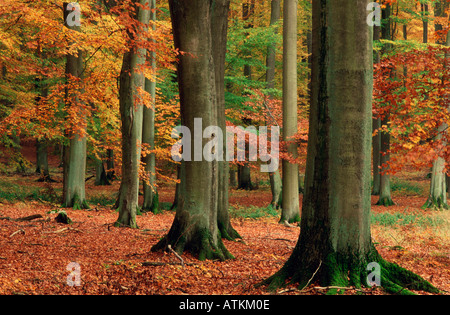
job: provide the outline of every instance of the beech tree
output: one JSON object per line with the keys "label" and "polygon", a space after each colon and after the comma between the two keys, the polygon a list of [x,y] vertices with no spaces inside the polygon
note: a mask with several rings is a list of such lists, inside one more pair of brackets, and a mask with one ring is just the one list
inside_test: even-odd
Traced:
{"label": "beech tree", "polygon": [[141,154],[143,111],[143,106],[142,93],[144,89],[145,77],[143,72],[143,68],[146,58],[146,50],[143,46],[144,35],[147,30],[150,17],[149,0],[132,0],[135,10],[132,15],[137,23],[132,26],[129,26],[127,32],[131,45],[128,51],[124,54],[120,77],[119,95],[122,138],[122,179],[117,204],[119,212],[119,216],[115,224],[118,226],[137,228],[136,216],[138,204],[139,182],[139,171]]}
{"label": "beech tree", "polygon": [[[379,179],[380,181],[379,199],[377,205],[389,206],[394,205],[391,197],[390,178],[389,170],[390,152],[391,147],[390,143],[391,137],[388,130],[380,128],[379,131],[380,150],[379,163],[381,167]],[[382,17],[386,24],[381,27],[381,38],[385,40],[391,40],[392,29],[391,28],[391,6],[387,3],[386,6],[382,11]],[[388,108],[384,113],[380,121],[380,127],[388,127],[390,113]],[[383,53],[390,49],[390,45],[388,43],[383,50]],[[395,75],[393,70],[391,73],[391,78]]]}
{"label": "beech tree", "polygon": [[[66,130],[66,135],[69,143],[64,147],[63,178],[63,207],[72,207],[75,209],[88,208],[85,196],[86,147],[86,120],[82,117],[77,120],[81,121],[82,126],[72,126]],[[83,116],[84,110],[82,108],[80,101],[80,94],[83,93],[82,83],[83,75],[83,54],[81,50],[77,50],[77,54],[68,54],[67,57],[65,73],[67,82],[65,100],[65,106],[67,111],[76,112]],[[68,3],[64,3],[63,8],[64,26],[76,32],[80,32],[80,26],[74,25],[68,23],[68,16],[72,9],[72,5]],[[78,109],[74,110],[75,106]]]}
{"label": "beech tree", "polygon": [[[287,141],[287,151],[292,158],[297,158],[297,144],[292,138],[297,132],[297,121],[298,117],[297,112],[297,45],[297,0],[284,0],[283,46],[283,141]],[[299,221],[300,216],[299,207],[299,192],[298,183],[299,179],[298,170],[298,165],[287,160],[283,160],[282,165],[282,211],[280,223],[290,223]]]}
{"label": "beech tree", "polygon": [[[278,208],[281,206],[282,196],[282,181],[279,169],[274,172],[268,173],[271,188],[272,198],[271,204],[273,208]],[[276,56],[276,52],[275,45],[271,44],[268,48],[267,51],[266,68],[267,66],[266,75],[267,89],[273,89],[275,86],[275,76]],[[281,0],[271,0],[271,7],[270,26],[276,25],[279,21],[281,16]],[[275,28],[274,31],[276,33],[279,31]],[[276,121],[271,122],[276,124]],[[272,97],[271,95],[268,97]]]}
{"label": "beech tree", "polygon": [[[211,25],[211,32],[216,35],[212,37],[212,51],[214,62],[216,97],[216,106],[218,125],[222,130],[226,130],[225,101],[225,84],[224,80],[225,74],[225,64],[228,24],[228,16],[230,0],[220,1],[215,3]],[[218,162],[218,191],[217,220],[220,234],[224,239],[233,240],[241,237],[237,231],[231,225],[229,214],[229,162],[225,160]],[[223,152],[226,152],[226,143],[224,140],[223,145]]]}
{"label": "beech tree", "polygon": [[308,150],[300,236],[292,254],[283,267],[275,274],[264,282],[271,289],[283,286],[287,280],[300,284],[300,288],[317,281],[323,286],[356,286],[369,285],[367,268],[375,263],[379,266],[380,285],[391,291],[408,293],[404,288],[438,292],[433,286],[415,274],[381,258],[373,244],[370,231],[371,185],[371,158],[373,69],[372,30],[366,22],[368,1],[354,0],[345,1],[337,0],[313,0],[313,20],[312,85]]}
{"label": "beech tree", "polygon": [[[156,54],[153,50],[150,54],[150,63],[152,70],[152,80],[145,78],[145,91],[150,94],[152,108],[145,106],[143,110],[143,132],[142,137],[143,143],[148,145],[149,150],[155,150],[155,132],[156,92]],[[145,172],[148,178],[144,178],[143,191],[144,196],[143,201],[142,210],[146,211],[150,211],[154,213],[159,212],[159,198],[156,186],[156,157],[154,152],[150,152],[149,154],[145,155],[142,159],[145,164]],[[154,31],[156,28],[156,0],[151,0],[150,3],[150,18],[153,23],[152,28]]]}
{"label": "beech tree", "polygon": [[[431,174],[430,189],[429,196],[422,208],[443,208],[448,209],[447,198],[446,176],[445,171],[445,160],[442,156],[438,156],[433,163]],[[440,17],[445,16],[445,10],[448,5],[443,1],[437,1],[435,4],[435,15]],[[438,127],[437,134],[434,141],[440,141],[448,128],[448,124],[444,123]],[[438,40],[437,43],[443,45],[450,46],[450,33],[447,33],[446,40]],[[442,30],[442,25],[438,23],[436,25],[436,30]],[[445,55],[445,66],[448,67],[448,54]],[[448,96],[444,96],[441,100],[441,102],[448,102]],[[425,21],[424,24],[424,42],[426,38],[425,35]],[[444,142],[442,146],[446,146]]]}
{"label": "beech tree", "polygon": [[[169,4],[173,29],[175,48],[182,52],[178,57],[177,71],[179,87],[181,118],[182,124],[190,130],[194,130],[194,120],[201,117],[203,126],[218,126],[217,114],[216,77],[213,49],[213,39],[222,28],[217,27],[212,28],[214,9],[221,9],[228,0],[170,0]],[[188,250],[198,256],[200,260],[209,259],[225,259],[233,257],[223,245],[217,222],[218,183],[219,169],[218,160],[208,161],[203,158],[199,161],[191,160],[183,160],[184,168],[179,189],[178,202],[175,218],[167,235],[151,249],[155,251],[165,249],[170,245],[178,253]],[[212,138],[202,138],[202,149],[208,141]],[[191,132],[191,143],[194,143],[194,132]]]}

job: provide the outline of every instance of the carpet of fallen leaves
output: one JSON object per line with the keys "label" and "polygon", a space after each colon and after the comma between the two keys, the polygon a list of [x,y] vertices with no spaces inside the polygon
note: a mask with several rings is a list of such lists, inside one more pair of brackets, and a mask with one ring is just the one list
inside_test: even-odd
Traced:
{"label": "carpet of fallen leaves", "polygon": [[[0,294],[230,294],[235,295],[250,294],[254,295],[269,294],[264,287],[254,287],[261,281],[279,270],[290,255],[296,243],[300,231],[299,227],[288,227],[278,224],[276,216],[254,219],[232,218],[232,224],[243,237],[242,241],[224,241],[225,245],[236,258],[225,262],[213,261],[199,261],[189,254],[183,254],[184,266],[179,265],[180,260],[171,253],[150,251],[151,247],[169,230],[175,214],[172,210],[156,215],[148,213],[138,217],[139,229],[118,228],[111,226],[119,214],[108,207],[94,206],[89,210],[78,210],[66,209],[67,214],[74,222],[70,225],[55,223],[55,205],[43,202],[27,200],[23,202],[0,203],[0,217],[18,218],[36,214],[42,215],[41,219],[21,222],[7,219],[0,220]],[[450,292],[450,259],[449,228],[436,228],[409,226],[394,227],[372,226],[372,235],[377,248],[383,257],[417,273],[442,290]],[[264,207],[270,200],[270,190],[261,188],[255,191],[231,191],[230,201],[232,205]],[[421,197],[398,197],[394,198],[397,205],[389,208],[373,206],[373,212],[387,212],[418,211],[425,199]],[[74,279],[67,267],[72,261],[80,265],[81,286],[69,286],[67,280]],[[320,294],[324,292],[312,286],[310,290],[300,292],[292,287],[278,291],[279,294]],[[173,187],[160,189],[160,202],[171,202],[173,198]],[[88,194],[100,191],[113,193],[117,191],[118,186],[98,187],[88,184]],[[20,178],[15,182],[23,185],[38,185],[33,179]],[[367,290],[365,294],[384,294],[381,289]],[[356,293],[348,289],[347,294]],[[372,205],[377,200],[373,196]],[[429,211],[425,215],[435,215]]]}

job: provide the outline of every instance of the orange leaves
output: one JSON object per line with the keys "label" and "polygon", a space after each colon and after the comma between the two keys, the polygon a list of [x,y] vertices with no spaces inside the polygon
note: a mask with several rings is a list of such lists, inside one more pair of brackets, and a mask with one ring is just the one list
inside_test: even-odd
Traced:
{"label": "orange leaves", "polygon": [[450,48],[436,47],[430,47],[426,50],[413,50],[409,52],[399,53],[391,57],[383,59],[381,63],[375,67],[374,100],[374,117],[382,117],[389,112],[391,122],[387,129],[392,136],[391,147],[391,170],[396,171],[407,165],[411,165],[417,168],[429,167],[430,163],[437,155],[448,158],[450,156],[445,144],[450,140],[446,128],[450,122],[450,115],[448,109],[448,91],[450,87],[449,79],[450,73],[443,54],[450,52]]}

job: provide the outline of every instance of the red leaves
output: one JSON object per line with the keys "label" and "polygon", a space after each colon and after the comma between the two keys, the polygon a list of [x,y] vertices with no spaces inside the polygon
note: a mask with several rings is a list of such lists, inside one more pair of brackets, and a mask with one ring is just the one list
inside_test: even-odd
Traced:
{"label": "red leaves", "polygon": [[[429,46],[426,51],[414,50],[408,52],[398,53],[392,57],[383,59],[380,64],[375,66],[374,99],[374,117],[383,118],[388,112],[390,116],[390,123],[387,129],[390,133],[392,138],[391,147],[391,160],[390,165],[392,173],[407,165],[412,165],[417,168],[428,167],[431,161],[439,155],[448,159],[450,155],[444,144],[450,141],[445,128],[450,122],[450,117],[448,109],[448,93],[450,86],[449,79],[450,73],[444,55],[450,52],[449,48]],[[444,126],[442,130],[438,130],[439,126]]]}

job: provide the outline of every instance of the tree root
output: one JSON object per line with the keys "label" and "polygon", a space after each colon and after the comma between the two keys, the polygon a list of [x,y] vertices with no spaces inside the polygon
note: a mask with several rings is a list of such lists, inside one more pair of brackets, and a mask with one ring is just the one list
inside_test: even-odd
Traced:
{"label": "tree root", "polygon": [[425,204],[420,208],[424,209],[428,209],[443,210],[447,210],[450,208],[448,204],[445,202],[444,201],[442,197],[435,198],[431,196],[427,199],[427,200]]}
{"label": "tree root", "polygon": [[375,204],[378,205],[386,206],[386,207],[395,205],[395,204],[390,197],[382,197],[382,198],[380,197],[379,201]]}
{"label": "tree root", "polygon": [[352,259],[345,259],[339,258],[334,254],[329,255],[321,266],[321,262],[316,262],[316,268],[298,268],[304,264],[290,258],[283,268],[269,278],[258,284],[258,286],[267,286],[268,291],[273,291],[291,284],[299,284],[299,291],[305,290],[307,286],[311,283],[319,284],[321,288],[327,288],[329,294],[336,294],[339,288],[352,287],[359,289],[362,287],[369,287],[368,279],[371,271],[367,271],[367,267],[370,262],[375,262],[379,264],[380,286],[388,293],[406,295],[414,294],[411,290],[424,291],[432,293],[440,293],[440,290],[418,275],[395,264],[386,261],[376,252],[371,254],[362,262]]}
{"label": "tree root", "polygon": [[229,259],[233,259],[234,257],[225,247],[219,234],[215,243],[208,230],[201,230],[196,233],[191,233],[192,237],[183,235],[187,233],[171,233],[171,231],[155,245],[151,249],[152,251],[169,250],[169,246],[180,255],[185,251],[188,251],[197,256],[200,261],[209,260],[218,260],[223,261]]}

